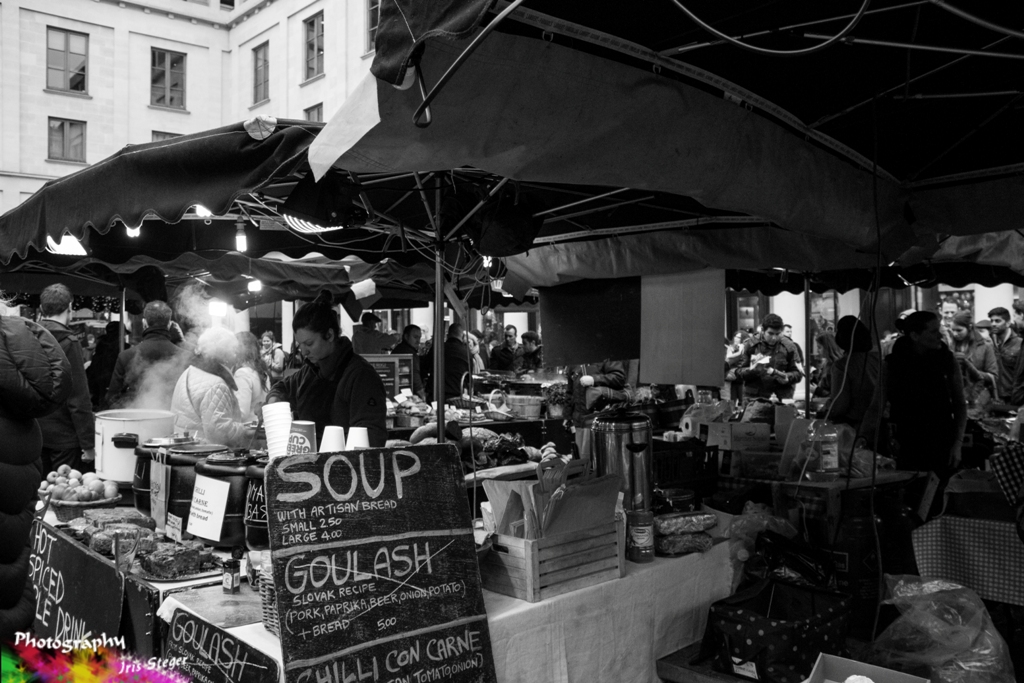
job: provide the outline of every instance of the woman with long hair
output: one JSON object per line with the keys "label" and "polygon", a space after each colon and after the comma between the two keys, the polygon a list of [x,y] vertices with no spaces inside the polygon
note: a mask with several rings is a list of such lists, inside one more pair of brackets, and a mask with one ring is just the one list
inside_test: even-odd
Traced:
{"label": "woman with long hair", "polygon": [[267,393],[271,387],[271,376],[261,351],[258,340],[251,332],[242,331],[235,334],[240,346],[236,370],[232,373],[238,387],[235,393],[244,421],[257,420],[257,410],[265,402]]}
{"label": "woman with long hair", "polygon": [[371,447],[383,447],[386,441],[386,402],[383,382],[370,363],[354,352],[352,342],[341,334],[340,323],[329,292],[323,291],[313,302],[305,304],[294,316],[292,323],[297,348],[306,360],[298,371],[276,383],[268,395],[268,402],[288,401],[296,419],[315,421],[318,443],[327,424],[341,426],[347,431],[352,427],[367,427]]}
{"label": "woman with long hair", "polygon": [[835,336],[830,332],[824,331],[816,337],[822,361],[818,374],[818,383],[813,395],[821,397],[829,397],[834,388],[831,382],[831,372],[834,365],[843,355],[843,351],[837,343]]}
{"label": "woman with long hair", "polygon": [[982,338],[975,328],[972,315],[969,311],[960,311],[952,317],[949,329],[951,350],[959,363],[964,382],[965,394],[969,407],[984,408],[997,398],[997,385],[999,374],[999,368],[994,346]]}
{"label": "woman with long hair", "polygon": [[873,450],[879,415],[879,397],[877,389],[880,378],[880,354],[876,352],[873,339],[868,328],[856,316],[845,316],[838,321],[835,342],[845,354],[830,363],[830,396],[828,408],[829,419],[852,426]]}

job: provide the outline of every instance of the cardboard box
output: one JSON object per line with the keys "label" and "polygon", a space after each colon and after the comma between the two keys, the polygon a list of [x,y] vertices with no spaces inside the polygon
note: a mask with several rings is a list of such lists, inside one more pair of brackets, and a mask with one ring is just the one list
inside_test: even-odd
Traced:
{"label": "cardboard box", "polygon": [[707,446],[717,446],[721,449],[733,451],[752,450],[765,451],[769,450],[770,434],[770,425],[763,423],[753,423],[732,422],[728,423],[709,423]]}
{"label": "cardboard box", "polygon": [[928,683],[929,679],[919,677],[873,665],[863,663],[829,654],[819,654],[818,658],[810,676],[804,683],[843,683],[849,676],[856,675],[866,676],[876,683]]}

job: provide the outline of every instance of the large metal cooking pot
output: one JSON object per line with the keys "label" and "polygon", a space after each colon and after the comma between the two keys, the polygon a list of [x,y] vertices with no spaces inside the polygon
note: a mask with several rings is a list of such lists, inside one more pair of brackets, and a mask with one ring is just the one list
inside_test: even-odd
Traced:
{"label": "large metal cooking pot", "polygon": [[184,434],[176,434],[163,437],[158,437],[147,440],[135,448],[136,463],[132,485],[136,510],[147,516],[152,516],[151,509],[151,481],[150,472],[152,459],[159,449],[198,443],[197,438]]}
{"label": "large metal cooking pot", "polygon": [[174,413],[165,410],[117,409],[99,412],[95,416],[95,439],[96,457],[95,468],[98,476],[102,479],[129,484],[133,481],[136,463],[135,448],[140,444],[153,438],[165,436],[173,432]]}
{"label": "large metal cooking pot", "polygon": [[595,416],[592,428],[593,450],[598,475],[617,474],[622,479],[623,504],[626,510],[651,510],[653,466],[652,423],[647,415],[622,411],[615,411]]}

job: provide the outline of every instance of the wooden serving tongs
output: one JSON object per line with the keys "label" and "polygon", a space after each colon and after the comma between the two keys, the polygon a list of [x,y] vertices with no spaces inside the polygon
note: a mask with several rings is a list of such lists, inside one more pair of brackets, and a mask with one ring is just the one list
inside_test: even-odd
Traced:
{"label": "wooden serving tongs", "polygon": [[115,563],[119,571],[125,573],[130,572],[139,548],[142,535],[142,529],[135,529],[131,539],[123,539],[126,547],[122,548],[122,540],[119,535],[114,534],[113,544]]}

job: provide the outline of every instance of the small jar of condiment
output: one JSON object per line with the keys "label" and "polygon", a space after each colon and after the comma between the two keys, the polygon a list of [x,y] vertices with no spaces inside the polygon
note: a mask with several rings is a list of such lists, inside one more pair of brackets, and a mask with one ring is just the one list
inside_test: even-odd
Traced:
{"label": "small jar of condiment", "polygon": [[236,559],[224,560],[223,567],[222,588],[225,593],[238,593],[240,590],[240,561]]}
{"label": "small jar of condiment", "polygon": [[655,556],[654,549],[654,542],[653,513],[649,511],[628,511],[626,515],[627,519],[627,560],[636,563],[644,563],[653,562]]}

